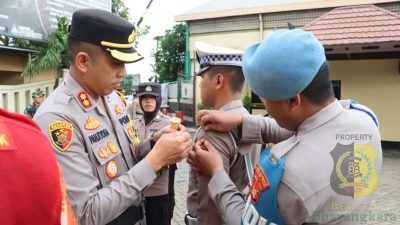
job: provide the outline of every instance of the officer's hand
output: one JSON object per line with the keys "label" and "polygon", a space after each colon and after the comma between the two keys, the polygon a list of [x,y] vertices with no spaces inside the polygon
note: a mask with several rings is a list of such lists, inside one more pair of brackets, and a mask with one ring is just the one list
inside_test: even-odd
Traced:
{"label": "officer's hand", "polygon": [[203,139],[199,139],[195,144],[192,151],[189,152],[189,156],[186,161],[191,165],[193,170],[209,176],[211,176],[217,172],[223,169],[223,160],[219,152],[207,141]]}
{"label": "officer's hand", "polygon": [[200,110],[197,115],[196,117],[196,121],[198,125],[202,127],[205,131],[214,130],[222,132],[226,132],[233,129],[242,124],[242,115],[238,113],[226,112],[215,110]]}
{"label": "officer's hand", "polygon": [[188,154],[191,149],[193,144],[189,133],[184,131],[175,131],[177,132],[167,133],[162,135],[156,143],[151,151],[147,155],[145,158],[150,164],[154,170],[154,171],[158,171],[160,169],[164,166],[171,165],[178,162],[187,157]]}
{"label": "officer's hand", "polygon": [[155,133],[154,132],[153,139],[154,141],[158,141],[159,138],[164,134],[173,133],[179,131],[183,131],[184,133],[187,129],[184,126],[180,124],[178,130],[171,127],[170,125],[166,126]]}

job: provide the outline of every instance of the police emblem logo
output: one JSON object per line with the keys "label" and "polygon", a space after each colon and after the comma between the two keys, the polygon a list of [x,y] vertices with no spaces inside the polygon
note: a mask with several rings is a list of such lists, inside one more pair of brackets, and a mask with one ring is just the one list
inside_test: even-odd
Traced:
{"label": "police emblem logo", "polygon": [[106,175],[111,179],[115,177],[118,173],[118,165],[116,161],[114,160],[109,160],[111,161],[107,162],[106,167]]}
{"label": "police emblem logo", "polygon": [[134,42],[135,38],[135,30],[131,31],[133,32],[128,36],[128,42],[130,43]]}
{"label": "police emblem logo", "polygon": [[64,121],[58,121],[53,123],[52,123],[48,126],[51,142],[53,146],[57,149],[61,151],[66,151],[72,142],[73,138],[73,127],[72,123]]}
{"label": "police emblem logo", "polygon": [[254,170],[253,182],[252,183],[250,189],[250,193],[251,201],[255,204],[257,204],[259,197],[261,193],[262,192],[268,188],[269,188],[269,182],[267,178],[259,164],[257,164]]}
{"label": "police emblem logo", "polygon": [[90,116],[88,116],[88,119],[87,119],[85,124],[84,127],[86,130],[93,130],[97,129],[100,125],[100,122],[96,119]]}
{"label": "police emblem logo", "polygon": [[151,92],[152,91],[152,87],[149,85],[144,89],[148,92]]}
{"label": "police emblem logo", "polygon": [[378,177],[375,168],[375,160],[378,154],[378,153],[370,143],[362,145],[363,144],[353,143],[349,145],[343,145],[338,143],[330,153],[334,160],[334,167],[330,177],[332,189],[338,194],[351,197],[354,199],[361,196],[365,196],[371,194],[376,190],[378,183]]}

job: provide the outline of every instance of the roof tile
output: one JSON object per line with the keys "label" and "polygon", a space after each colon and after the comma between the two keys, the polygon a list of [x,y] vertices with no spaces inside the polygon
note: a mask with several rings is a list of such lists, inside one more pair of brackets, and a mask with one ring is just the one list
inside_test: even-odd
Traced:
{"label": "roof tile", "polygon": [[325,14],[303,27],[303,29],[314,33],[318,39],[322,42],[324,46],[350,44],[358,44],[400,41],[400,15],[372,5],[357,5],[359,6],[339,7]]}

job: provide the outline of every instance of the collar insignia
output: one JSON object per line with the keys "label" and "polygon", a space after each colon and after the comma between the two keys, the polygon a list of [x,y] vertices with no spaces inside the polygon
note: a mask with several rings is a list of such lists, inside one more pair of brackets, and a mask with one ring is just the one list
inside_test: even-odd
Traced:
{"label": "collar insignia", "polygon": [[92,103],[89,98],[87,93],[84,91],[82,91],[78,93],[78,99],[80,100],[80,104],[85,108],[88,108],[92,106]]}

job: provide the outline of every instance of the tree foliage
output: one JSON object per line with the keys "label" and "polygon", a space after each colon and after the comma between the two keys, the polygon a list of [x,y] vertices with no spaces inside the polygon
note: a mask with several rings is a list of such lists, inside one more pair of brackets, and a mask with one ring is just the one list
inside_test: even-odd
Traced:
{"label": "tree foliage", "polygon": [[125,6],[124,2],[121,0],[112,0],[112,10],[111,8],[112,13],[113,13],[120,16],[121,17],[129,21],[130,19],[129,8]]}
{"label": "tree foliage", "polygon": [[66,42],[68,31],[68,19],[65,17],[57,17],[57,29],[48,35],[47,42],[43,43],[28,42],[20,40],[19,46],[33,49],[35,51],[32,56],[32,60],[27,64],[27,66],[21,75],[22,77],[26,77],[35,76],[40,72],[49,69],[54,68],[61,69],[69,67],[69,62],[67,57],[67,53]]}
{"label": "tree foliage", "polygon": [[155,65],[153,65],[154,71],[156,74],[150,79],[152,80],[163,83],[163,82],[176,81],[179,75],[177,74],[182,75],[184,70],[184,66],[186,38],[185,34],[186,32],[186,26],[182,23],[177,23],[173,28],[166,31],[165,35],[158,40],[158,44],[156,50],[152,54],[155,60]]}

